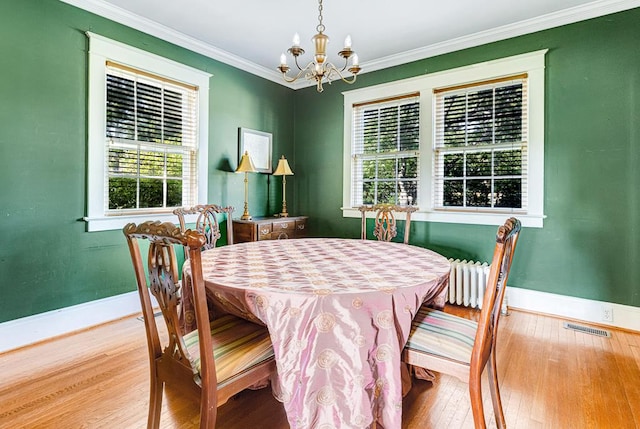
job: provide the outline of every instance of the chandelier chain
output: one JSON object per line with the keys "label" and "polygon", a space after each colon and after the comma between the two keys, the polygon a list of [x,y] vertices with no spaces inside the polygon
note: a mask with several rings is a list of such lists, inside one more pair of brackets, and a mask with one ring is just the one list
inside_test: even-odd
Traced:
{"label": "chandelier chain", "polygon": [[323,33],[325,29],[325,27],[322,22],[323,21],[323,17],[322,12],[323,8],[322,4],[322,0],[319,0],[319,7],[318,5],[319,14],[318,18],[319,22],[318,27],[317,25],[316,29],[319,33]]}

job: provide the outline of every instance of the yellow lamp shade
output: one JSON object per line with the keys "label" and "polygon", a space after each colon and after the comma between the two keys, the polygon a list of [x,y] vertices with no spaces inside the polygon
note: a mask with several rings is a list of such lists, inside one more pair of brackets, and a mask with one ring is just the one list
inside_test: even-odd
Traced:
{"label": "yellow lamp shade", "polygon": [[236,172],[257,172],[253,163],[247,151],[245,151],[245,152],[242,156],[239,164],[236,170]]}
{"label": "yellow lamp shade", "polygon": [[273,175],[279,176],[294,175],[284,155],[281,155],[283,156],[279,159],[277,167]]}

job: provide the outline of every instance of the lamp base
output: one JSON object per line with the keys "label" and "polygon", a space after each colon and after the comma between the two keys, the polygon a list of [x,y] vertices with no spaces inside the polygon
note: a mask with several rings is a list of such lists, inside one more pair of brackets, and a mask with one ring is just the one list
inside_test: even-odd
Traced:
{"label": "lamp base", "polygon": [[283,213],[279,213],[279,217],[287,217],[290,215],[286,212],[281,212]]}
{"label": "lamp base", "polygon": [[239,218],[242,220],[252,220],[252,216],[248,214],[244,214]]}

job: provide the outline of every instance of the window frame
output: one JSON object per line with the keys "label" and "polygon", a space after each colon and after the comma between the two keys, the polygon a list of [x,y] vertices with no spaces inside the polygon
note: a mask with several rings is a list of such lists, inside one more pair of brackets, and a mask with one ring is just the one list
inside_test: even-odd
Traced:
{"label": "window frame", "polygon": [[150,209],[140,213],[133,214],[129,213],[117,214],[110,213],[105,204],[105,187],[107,183],[105,140],[106,132],[106,69],[107,61],[118,63],[155,75],[198,87],[197,114],[198,118],[197,137],[197,159],[196,163],[197,173],[197,204],[206,203],[208,192],[208,141],[209,81],[211,74],[127,45],[90,32],[85,32],[89,39],[88,88],[87,200],[87,216],[83,218],[87,223],[88,232],[120,229],[130,222],[139,222],[152,217],[157,220],[174,222],[176,218],[171,209]]}
{"label": "window frame", "polygon": [[[454,210],[502,212],[517,214],[527,213],[527,202],[528,142],[528,76],[524,74],[465,85],[434,90],[435,119],[434,158],[434,209],[448,211]],[[499,113],[495,103],[496,90],[516,85],[521,85],[521,108],[519,125],[520,139],[499,142],[495,140],[495,114]],[[467,205],[466,193],[469,181],[481,180],[490,182],[492,195],[497,181],[511,178],[520,179],[521,197],[520,201],[521,205],[517,207],[491,207],[495,203],[493,196],[489,196],[491,206],[479,206]],[[473,133],[468,133],[469,95],[473,104],[475,94],[491,92],[492,133],[490,143],[475,141]],[[448,144],[445,136],[446,122],[446,98],[455,98],[464,97],[465,105],[463,109],[458,108],[451,112],[465,115],[463,140]],[[511,150],[520,151],[520,172],[513,175],[504,175],[496,174],[494,161],[496,153],[507,152]],[[491,160],[489,167],[489,174],[479,175],[467,174],[468,158],[480,154],[488,154]],[[445,185],[449,180],[462,184],[463,201],[461,206],[444,204],[446,192]],[[446,157],[456,153],[462,155],[462,172],[456,177],[450,180],[445,171]]]}
{"label": "window frame", "polygon": [[[351,166],[353,105],[414,92],[420,92],[420,147],[418,205],[419,210],[412,215],[412,220],[465,224],[502,225],[505,217],[512,214],[518,217],[524,226],[542,228],[544,219],[544,103],[545,57],[548,50],[544,49],[527,53],[378,85],[344,92],[343,181],[343,217],[361,217],[360,211],[355,207],[351,207],[352,178]],[[528,99],[529,107],[528,140],[529,144],[528,163],[528,206],[525,214],[521,209],[493,211],[475,210],[435,209],[433,197],[434,191],[435,103],[434,89],[485,81],[527,72],[529,94]]]}
{"label": "window frame", "polygon": [[[398,162],[415,157],[416,167],[419,168],[419,147],[410,149],[381,151],[379,146],[381,142],[380,137],[376,141],[378,146],[376,151],[366,152],[366,139],[363,134],[362,139],[357,142],[353,140],[352,153],[352,183],[362,183],[362,188],[367,183],[373,183],[377,193],[378,185],[386,183],[393,183],[396,187],[402,182],[410,183],[414,182],[418,187],[420,179],[417,170],[415,179],[411,178],[399,179],[397,175]],[[367,103],[360,105],[354,106],[354,113],[353,122],[359,122],[359,127],[365,134],[367,121],[365,111],[372,109],[377,110],[379,119],[381,110],[392,108],[402,109],[402,106],[407,106],[417,104],[417,120],[418,126],[420,121],[419,94],[415,93]],[[372,161],[376,163],[389,160],[396,160],[396,175],[391,179],[378,176],[377,166],[375,178],[367,179],[363,177],[359,180],[354,180],[355,171],[364,171],[364,163]],[[371,202],[364,202],[364,190],[357,192],[355,185],[352,189],[352,201],[357,200],[357,204],[371,204]],[[399,130],[402,118],[398,110],[397,121],[393,121],[397,132],[397,138],[401,138],[402,134]],[[401,204],[396,188],[394,204]],[[380,133],[382,124],[378,122],[376,129]],[[374,204],[386,202],[376,199]]]}

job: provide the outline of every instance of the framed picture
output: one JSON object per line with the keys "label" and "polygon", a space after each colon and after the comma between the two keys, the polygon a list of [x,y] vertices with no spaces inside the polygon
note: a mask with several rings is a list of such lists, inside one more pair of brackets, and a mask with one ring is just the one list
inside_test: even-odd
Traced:
{"label": "framed picture", "polygon": [[270,133],[243,128],[239,128],[239,141],[238,164],[245,151],[249,154],[256,170],[261,173],[272,173],[272,134]]}

